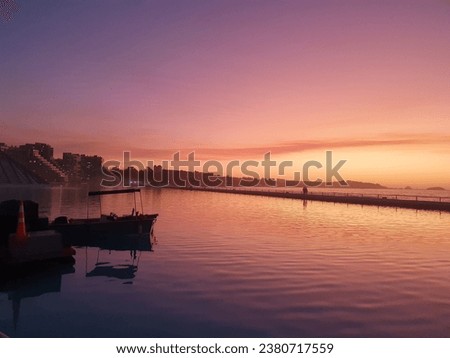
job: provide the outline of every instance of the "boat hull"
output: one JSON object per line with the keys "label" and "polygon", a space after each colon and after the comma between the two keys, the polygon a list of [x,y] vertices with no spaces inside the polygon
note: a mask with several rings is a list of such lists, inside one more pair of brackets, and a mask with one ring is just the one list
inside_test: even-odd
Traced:
{"label": "boat hull", "polygon": [[152,246],[151,233],[158,214],[152,215],[130,216],[113,218],[91,219],[75,219],[65,223],[52,223],[51,228],[62,234],[64,239],[65,244],[77,246],[85,246],[98,247],[103,249],[118,250],[141,250],[146,251],[151,250]]}

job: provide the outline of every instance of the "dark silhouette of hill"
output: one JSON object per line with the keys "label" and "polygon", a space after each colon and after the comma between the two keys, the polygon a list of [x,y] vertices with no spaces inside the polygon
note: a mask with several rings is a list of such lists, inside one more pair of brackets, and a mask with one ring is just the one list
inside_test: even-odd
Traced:
{"label": "dark silhouette of hill", "polygon": [[[383,186],[377,183],[364,182],[354,181],[349,180],[348,182],[347,180],[348,187],[352,188],[361,189],[388,189],[388,187]],[[335,184],[337,183],[332,183]]]}
{"label": "dark silhouette of hill", "polygon": [[107,175],[103,184],[114,186],[123,183],[130,185],[136,184],[157,187],[163,187],[172,186],[190,188],[206,186],[213,187],[291,187],[291,188],[307,186],[315,187],[351,188],[360,189],[387,189],[387,187],[374,183],[354,181],[326,183],[316,184],[318,183],[268,178],[241,177],[221,176],[211,173],[180,171],[165,169],[160,166],[153,166],[155,167],[139,171],[134,168],[121,169],[117,168],[113,168],[108,171],[104,170]]}

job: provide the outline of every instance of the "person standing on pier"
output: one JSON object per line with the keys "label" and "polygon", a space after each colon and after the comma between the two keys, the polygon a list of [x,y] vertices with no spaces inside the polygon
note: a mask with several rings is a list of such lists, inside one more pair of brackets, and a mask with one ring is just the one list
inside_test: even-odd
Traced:
{"label": "person standing on pier", "polygon": [[307,195],[308,193],[308,189],[304,184],[302,191],[304,195]]}

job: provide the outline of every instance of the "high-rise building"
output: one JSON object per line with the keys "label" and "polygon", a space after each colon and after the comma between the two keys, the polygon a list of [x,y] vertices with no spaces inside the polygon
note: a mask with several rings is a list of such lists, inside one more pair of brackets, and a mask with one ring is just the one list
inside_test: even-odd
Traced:
{"label": "high-rise building", "polygon": [[82,154],[67,153],[63,153],[63,157],[60,161],[61,165],[68,174],[71,181],[81,181],[85,182],[97,177],[101,176],[102,157],[96,156],[90,156]]}
{"label": "high-rise building", "polygon": [[31,144],[27,143],[29,144],[20,145],[17,149],[21,154],[30,158],[33,157],[34,151],[36,151],[37,150],[40,155],[44,158],[49,161],[53,160],[53,154],[54,152],[53,147],[47,144],[43,143],[37,143]]}
{"label": "high-rise building", "polygon": [[29,170],[41,180],[48,183],[57,182],[66,182],[68,178],[53,157],[53,149],[50,145],[43,143],[36,143],[32,144],[28,143],[17,147],[11,147],[7,148],[7,154],[16,161]]}

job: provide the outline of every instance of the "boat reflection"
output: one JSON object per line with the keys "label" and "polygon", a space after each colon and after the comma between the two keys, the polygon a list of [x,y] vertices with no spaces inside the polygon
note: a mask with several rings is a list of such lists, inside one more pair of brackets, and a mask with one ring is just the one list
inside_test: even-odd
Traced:
{"label": "boat reflection", "polygon": [[108,265],[109,263],[104,264],[100,264],[96,265],[94,269],[86,273],[86,277],[105,276],[103,277],[116,278],[122,280],[131,280],[135,278],[135,275],[138,269],[138,266],[131,264]]}
{"label": "boat reflection", "polygon": [[105,240],[102,238],[97,238],[95,237],[88,241],[90,242],[77,243],[76,246],[79,247],[86,247],[97,248],[105,250],[122,251],[128,251],[132,250],[143,251],[152,251],[153,247],[153,243],[151,238],[147,237],[135,237],[127,238],[127,240],[123,240],[122,238]]}
{"label": "boat reflection", "polygon": [[110,237],[107,239],[101,235],[90,237],[89,240],[85,240],[73,241],[73,244],[78,247],[85,247],[98,248],[103,250],[124,251],[153,251],[153,247],[157,244],[157,240],[152,228],[150,234],[144,235],[139,235],[123,237],[123,236]]}
{"label": "boat reflection", "polygon": [[[27,273],[22,275],[0,281],[0,293],[6,293],[9,301],[12,301],[12,309],[14,329],[14,333],[17,332],[21,306],[23,299],[34,298],[50,293],[61,292],[62,280],[62,275],[71,274],[75,272],[75,268],[70,264],[61,264],[50,267],[46,269]],[[8,332],[10,336],[14,335]]]}
{"label": "boat reflection", "polygon": [[[88,277],[99,277],[99,276],[111,278],[115,278],[121,280],[132,280],[124,283],[131,284],[133,280],[138,269],[139,262],[142,251],[132,250],[129,251],[130,258],[125,260],[120,263],[107,261],[99,261],[102,254],[105,250],[98,249],[96,262],[93,269],[88,272],[88,252],[86,249],[86,271],[85,276]],[[109,250],[109,255],[111,255],[113,251]],[[120,259],[123,260],[123,257]]]}
{"label": "boat reflection", "polygon": [[[145,240],[120,240],[116,242],[101,240],[101,246],[95,239],[82,249],[77,251],[76,262],[79,271],[84,265],[85,277],[90,279],[102,277],[119,280],[123,284],[132,284],[137,273],[142,252],[152,251],[157,242],[156,238],[153,234]],[[74,261],[69,264],[55,264],[36,268],[11,275],[7,275],[5,279],[0,277],[0,295],[4,295],[12,304],[13,327],[0,327],[0,331],[11,337],[20,336],[18,330],[20,313],[23,300],[35,298],[50,293],[56,293],[61,292],[63,275],[75,273]]]}
{"label": "boat reflection", "polygon": [[[137,272],[140,259],[142,252],[149,251],[153,251],[153,247],[157,244],[157,240],[153,230],[152,230],[149,237],[146,240],[141,237],[134,239],[113,241],[114,240],[95,242],[95,240],[85,247],[85,254],[86,270],[85,277],[102,277],[113,278],[121,280],[129,280],[123,284],[132,284]],[[88,270],[89,263],[88,252],[93,252],[87,248],[97,248],[97,255],[94,267]],[[113,260],[100,260],[100,256],[104,257],[106,250],[109,257],[114,252],[118,252],[129,251],[129,257],[124,258],[123,254],[113,255]]]}

